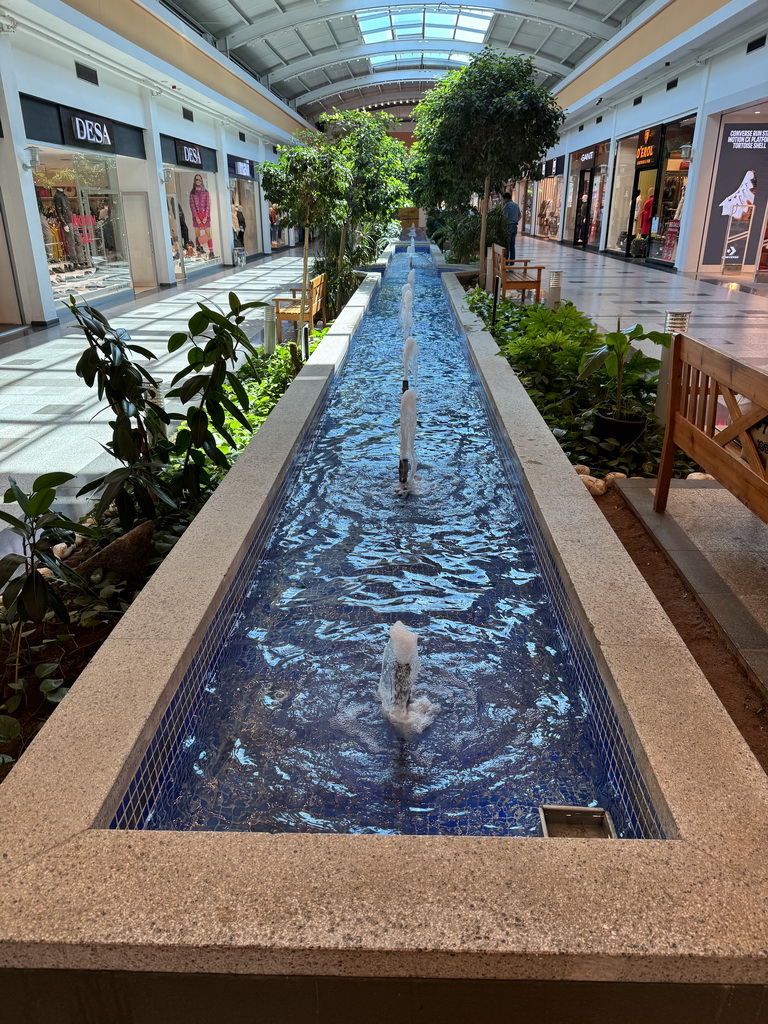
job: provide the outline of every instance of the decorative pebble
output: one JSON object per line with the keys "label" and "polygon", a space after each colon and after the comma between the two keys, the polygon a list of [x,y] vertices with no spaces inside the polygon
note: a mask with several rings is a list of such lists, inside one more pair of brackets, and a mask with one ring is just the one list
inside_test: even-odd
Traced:
{"label": "decorative pebble", "polygon": [[589,475],[581,475],[581,479],[589,491],[594,496],[599,496],[606,493],[607,487],[605,480],[601,480]]}
{"label": "decorative pebble", "polygon": [[605,475],[605,482],[608,488],[612,488],[613,484],[616,479],[626,479],[627,475],[623,473],[619,472],[612,472]]}
{"label": "decorative pebble", "polygon": [[692,480],[715,480],[715,477],[709,474],[700,472],[692,472],[688,474],[687,479]]}
{"label": "decorative pebble", "polygon": [[64,542],[53,545],[52,552],[56,558],[63,560],[69,557],[75,549],[76,544],[68,545]]}
{"label": "decorative pebble", "polygon": [[574,465],[574,469],[576,473],[582,476],[586,476],[590,475],[590,468],[587,466],[582,464]]}
{"label": "decorative pebble", "polygon": [[46,567],[37,568],[37,572],[42,576],[46,578],[50,578],[53,577],[53,571]]}

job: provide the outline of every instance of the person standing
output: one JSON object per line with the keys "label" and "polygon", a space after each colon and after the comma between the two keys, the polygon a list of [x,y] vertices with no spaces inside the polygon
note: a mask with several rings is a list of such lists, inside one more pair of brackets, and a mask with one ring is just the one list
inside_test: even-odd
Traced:
{"label": "person standing", "polygon": [[521,213],[519,206],[512,199],[510,192],[504,192],[503,195],[504,204],[502,209],[507,221],[509,230],[507,250],[507,257],[510,261],[515,259],[515,248],[516,236]]}

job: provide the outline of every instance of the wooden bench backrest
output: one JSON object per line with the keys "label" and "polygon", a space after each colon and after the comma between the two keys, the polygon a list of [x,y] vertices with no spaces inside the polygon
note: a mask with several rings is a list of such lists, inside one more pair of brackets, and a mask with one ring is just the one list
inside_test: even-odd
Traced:
{"label": "wooden bench backrest", "polygon": [[326,282],[326,276],[324,273],[311,279],[309,285],[309,308],[313,313],[318,311],[321,307],[325,292]]}
{"label": "wooden bench backrest", "polygon": [[768,374],[692,338],[679,334],[673,338],[671,359],[667,425],[657,486],[655,508],[663,512],[666,503],[676,447],[685,452],[764,521],[768,523],[768,472],[749,429],[768,417]]}

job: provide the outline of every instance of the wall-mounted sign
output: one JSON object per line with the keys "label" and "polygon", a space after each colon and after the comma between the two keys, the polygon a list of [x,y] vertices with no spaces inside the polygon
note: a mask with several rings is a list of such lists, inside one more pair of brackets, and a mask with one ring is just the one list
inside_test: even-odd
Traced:
{"label": "wall-mounted sign", "polygon": [[571,159],[571,174],[577,169],[588,169],[594,166],[596,150],[598,147],[592,146],[592,147],[573,153]]}
{"label": "wall-mounted sign", "polygon": [[175,140],[176,158],[176,162],[181,165],[196,167],[202,167],[203,163],[201,148],[191,143],[177,139]]}
{"label": "wall-mounted sign", "polygon": [[558,157],[549,159],[542,164],[542,176],[546,178],[564,174],[564,168],[565,156],[563,155]]}
{"label": "wall-mounted sign", "polygon": [[113,122],[97,115],[60,106],[59,111],[64,139],[65,143],[80,148],[91,148],[114,152],[115,148],[114,143],[115,136]]}
{"label": "wall-mounted sign", "polygon": [[255,178],[255,166],[253,161],[228,154],[227,158],[228,170],[230,177]]}
{"label": "wall-mounted sign", "polygon": [[658,167],[661,148],[661,126],[645,129],[639,133],[636,152],[636,168],[643,169],[652,169]]}

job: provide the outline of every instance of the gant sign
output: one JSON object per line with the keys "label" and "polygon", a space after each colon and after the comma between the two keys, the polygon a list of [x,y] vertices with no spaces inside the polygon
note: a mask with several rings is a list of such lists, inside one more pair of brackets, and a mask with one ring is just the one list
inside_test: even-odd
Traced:
{"label": "gant sign", "polygon": [[202,168],[203,163],[201,147],[182,140],[176,139],[175,142],[177,164]]}
{"label": "gant sign", "polygon": [[65,108],[60,108],[60,116],[66,144],[80,148],[97,149],[114,152],[114,126],[112,121],[91,113]]}

